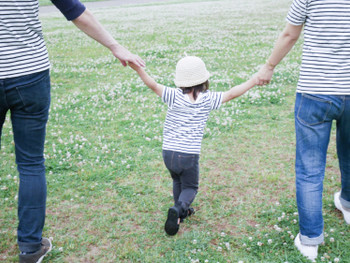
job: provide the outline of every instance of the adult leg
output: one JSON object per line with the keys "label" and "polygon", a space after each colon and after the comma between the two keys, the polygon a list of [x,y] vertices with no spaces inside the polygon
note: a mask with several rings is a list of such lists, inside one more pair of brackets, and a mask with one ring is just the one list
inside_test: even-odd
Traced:
{"label": "adult leg", "polygon": [[340,201],[343,207],[350,209],[350,96],[345,96],[344,105],[344,109],[341,116],[337,121],[337,151],[339,162],[340,169],[341,173],[341,182],[342,186],[340,198]]}
{"label": "adult leg", "polygon": [[295,165],[296,175],[296,193],[299,216],[300,236],[300,240],[303,245],[317,245],[323,242],[322,194],[324,174],[326,162],[326,155],[329,142],[332,120],[331,115],[333,107],[331,102],[324,96],[314,96],[306,94],[297,94],[295,109],[296,150],[296,161]]}
{"label": "adult leg", "polygon": [[[26,84],[9,89],[8,94],[8,100],[11,101],[11,118],[14,136],[16,157],[17,168],[19,172],[20,180],[18,199],[18,215],[19,219],[18,232],[18,242],[20,251],[28,253],[37,251],[41,248],[42,234],[45,220],[46,198],[46,185],[44,159],[44,146],[49,107],[50,103],[50,82],[48,70],[42,77],[31,83],[29,78]],[[19,80],[23,83],[23,79]]]}
{"label": "adult leg", "polygon": [[0,107],[0,151],[1,149],[1,138],[3,125],[5,121],[6,113],[6,111]]}
{"label": "adult leg", "polygon": [[3,125],[5,121],[6,113],[8,109],[6,99],[5,88],[3,79],[2,82],[0,79],[0,151],[1,149],[1,138]]}

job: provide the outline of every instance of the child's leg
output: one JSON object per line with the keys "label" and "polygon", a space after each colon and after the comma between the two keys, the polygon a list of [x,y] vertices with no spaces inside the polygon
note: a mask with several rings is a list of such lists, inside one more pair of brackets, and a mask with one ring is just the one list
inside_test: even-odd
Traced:
{"label": "child's leg", "polygon": [[[190,155],[182,159],[182,166],[185,168],[182,173],[180,177],[181,185],[181,193],[178,199],[178,202],[186,216],[191,204],[194,200],[198,190],[199,182],[199,155]],[[191,164],[191,166],[188,165]]]}
{"label": "child's leg", "polygon": [[164,163],[167,168],[168,169],[173,180],[173,191],[174,205],[176,205],[181,192],[181,184],[180,175],[181,171],[182,170],[177,167],[177,157],[178,153],[171,151],[163,150],[162,154],[163,156]]}
{"label": "child's leg", "polygon": [[181,183],[180,176],[170,171],[171,176],[173,180],[173,191],[174,205],[177,205],[178,201],[181,191]]}

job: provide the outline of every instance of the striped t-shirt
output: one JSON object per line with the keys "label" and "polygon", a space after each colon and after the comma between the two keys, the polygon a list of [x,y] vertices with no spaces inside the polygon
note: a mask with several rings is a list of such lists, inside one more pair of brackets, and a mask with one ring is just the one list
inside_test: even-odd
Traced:
{"label": "striped t-shirt", "polygon": [[195,102],[191,102],[188,95],[183,93],[182,89],[174,88],[164,87],[162,95],[162,101],[168,105],[168,109],[164,126],[163,135],[163,150],[168,150],[192,154],[200,154],[202,140],[205,126],[210,112],[213,110],[217,109],[221,106],[223,94],[222,92],[215,92],[207,91],[199,94],[199,95]]}
{"label": "striped t-shirt", "polygon": [[287,17],[287,21],[293,25],[300,25],[304,24],[304,41],[303,52],[297,91],[301,93],[308,93],[334,95],[350,95],[350,0],[293,0],[292,4]]}
{"label": "striped t-shirt", "polygon": [[[47,70],[50,66],[49,60],[42,32],[41,24],[38,17],[39,9],[39,5],[38,0],[0,0],[0,79],[22,76]],[[69,21],[77,17],[85,10],[85,6],[77,0],[51,0],[58,7]]]}

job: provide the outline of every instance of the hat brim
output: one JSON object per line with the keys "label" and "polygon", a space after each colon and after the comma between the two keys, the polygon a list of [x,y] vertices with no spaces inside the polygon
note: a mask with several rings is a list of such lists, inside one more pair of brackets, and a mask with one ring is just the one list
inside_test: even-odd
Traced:
{"label": "hat brim", "polygon": [[205,82],[209,79],[210,75],[210,74],[207,70],[205,76],[200,79],[198,79],[191,81],[180,81],[175,79],[174,82],[177,87],[182,87],[186,88],[187,87],[192,87],[201,84]]}

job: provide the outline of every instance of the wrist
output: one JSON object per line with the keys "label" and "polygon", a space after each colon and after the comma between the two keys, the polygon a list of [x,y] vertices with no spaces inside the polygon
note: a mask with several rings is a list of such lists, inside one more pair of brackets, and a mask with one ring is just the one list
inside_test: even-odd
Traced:
{"label": "wrist", "polygon": [[108,48],[111,50],[109,51],[116,52],[121,48],[121,46],[118,42],[114,41],[112,43],[108,45]]}
{"label": "wrist", "polygon": [[269,59],[267,60],[266,61],[265,65],[269,68],[267,69],[273,70],[275,70],[273,69],[277,66],[273,64],[272,64]]}

